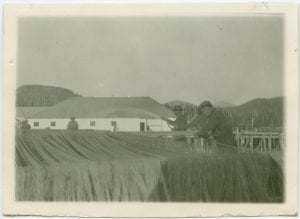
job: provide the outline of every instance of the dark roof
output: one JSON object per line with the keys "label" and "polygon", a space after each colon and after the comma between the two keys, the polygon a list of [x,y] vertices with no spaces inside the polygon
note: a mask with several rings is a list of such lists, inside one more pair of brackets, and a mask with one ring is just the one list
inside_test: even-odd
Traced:
{"label": "dark roof", "polygon": [[28,117],[33,115],[46,109],[50,107],[16,107],[16,118],[28,118]]}
{"label": "dark roof", "polygon": [[66,100],[48,108],[48,109],[30,116],[30,118],[69,118],[73,116],[77,118],[150,118],[159,118],[162,116],[170,118],[175,117],[173,112],[161,104],[149,97],[75,97]]}

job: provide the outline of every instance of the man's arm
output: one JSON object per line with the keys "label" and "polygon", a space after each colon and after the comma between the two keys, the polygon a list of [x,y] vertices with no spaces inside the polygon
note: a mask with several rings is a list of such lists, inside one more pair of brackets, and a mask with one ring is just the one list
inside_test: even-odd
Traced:
{"label": "man's arm", "polygon": [[175,121],[173,121],[165,117],[161,117],[161,119],[165,121],[169,124],[173,126],[175,125]]}
{"label": "man's arm", "polygon": [[188,129],[195,128],[196,127],[198,122],[200,121],[198,121],[200,117],[198,114],[194,116],[191,120],[187,122],[187,127]]}

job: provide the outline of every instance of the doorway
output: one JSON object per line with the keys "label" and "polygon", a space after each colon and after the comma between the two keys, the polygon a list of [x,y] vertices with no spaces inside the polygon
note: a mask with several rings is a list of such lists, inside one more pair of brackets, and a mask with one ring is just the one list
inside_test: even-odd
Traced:
{"label": "doorway", "polygon": [[140,122],[140,130],[141,132],[145,132],[145,122]]}

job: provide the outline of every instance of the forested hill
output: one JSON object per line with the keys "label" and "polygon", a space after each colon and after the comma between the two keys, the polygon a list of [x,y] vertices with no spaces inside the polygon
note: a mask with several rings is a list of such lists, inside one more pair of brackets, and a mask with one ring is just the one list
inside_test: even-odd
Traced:
{"label": "forested hill", "polygon": [[[252,124],[252,117],[253,119],[253,124],[254,128],[269,127],[283,127],[284,120],[283,116],[284,110],[284,97],[277,97],[275,98],[260,98],[252,100],[240,105],[231,107],[222,107],[220,108],[228,118],[231,122],[234,127],[240,126],[244,126],[247,128],[251,128]],[[192,118],[196,114],[197,110],[197,106],[191,103],[180,101],[172,101],[165,104],[168,108],[172,109],[176,105],[183,105],[184,108],[188,115],[188,118]]]}
{"label": "forested hill", "polygon": [[22,86],[17,89],[16,106],[19,107],[38,107],[51,106],[68,98],[72,97],[81,96],[71,91],[71,90],[59,87],[48,86],[40,85],[25,85],[23,86]]}
{"label": "forested hill", "polygon": [[[284,120],[283,116],[284,110],[284,97],[277,97],[275,98],[260,98],[252,100],[238,106],[226,107],[221,107],[222,110],[229,119],[234,127],[239,126],[244,126],[247,128],[251,128],[253,120],[253,125],[255,128],[268,127],[283,127]],[[81,96],[68,89],[58,87],[38,85],[25,85],[17,88],[17,107],[40,107],[51,106],[68,98],[79,96]],[[183,105],[183,106],[190,120],[197,112],[197,106],[188,102],[176,100],[177,101],[172,101],[165,104],[168,108],[173,109],[175,105]]]}
{"label": "forested hill", "polygon": [[252,120],[253,118],[253,127],[283,127],[284,123],[284,97],[277,97],[275,98],[260,98],[249,101],[241,105],[236,107],[232,107],[224,108],[231,120],[234,126],[243,125],[247,128],[251,127]]}

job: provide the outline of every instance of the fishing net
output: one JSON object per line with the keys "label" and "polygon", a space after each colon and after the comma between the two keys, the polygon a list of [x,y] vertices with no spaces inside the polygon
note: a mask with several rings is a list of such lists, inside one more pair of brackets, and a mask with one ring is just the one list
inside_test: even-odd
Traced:
{"label": "fishing net", "polygon": [[116,133],[93,131],[80,131],[29,130],[25,132],[16,134],[16,200],[21,201],[142,201],[203,202],[283,202],[283,177],[281,168],[269,155],[256,153],[239,153],[231,148],[222,147],[215,153],[200,153],[191,145],[164,139],[125,133]]}

